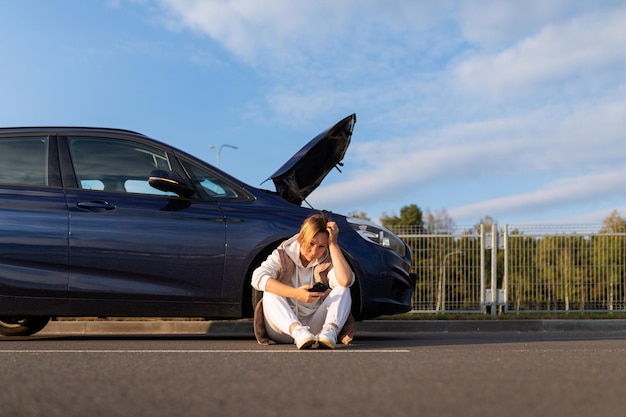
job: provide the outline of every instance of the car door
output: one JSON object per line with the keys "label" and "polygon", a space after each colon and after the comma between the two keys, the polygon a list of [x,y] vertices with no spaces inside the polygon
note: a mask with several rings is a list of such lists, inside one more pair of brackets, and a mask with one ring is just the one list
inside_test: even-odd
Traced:
{"label": "car door", "polygon": [[[143,300],[218,303],[223,279],[225,228],[221,211],[217,203],[194,201],[152,188],[148,183],[151,172],[156,169],[172,171],[174,157],[162,148],[143,142],[114,137],[68,136],[66,143],[76,181],[75,189],[66,189],[70,218],[69,262],[70,268],[69,295],[73,298],[90,299]],[[131,314],[141,314],[138,303]],[[176,311],[180,314],[186,314],[184,308]],[[127,310],[118,313],[130,314]]]}
{"label": "car door", "polygon": [[[66,297],[68,280],[68,214],[66,201],[61,185],[55,138],[44,134],[27,134],[17,133],[0,136],[0,295],[44,298],[49,299]],[[40,306],[31,298],[27,304],[33,314],[38,311]],[[8,304],[3,301],[0,311]],[[11,302],[17,302],[15,297]]]}

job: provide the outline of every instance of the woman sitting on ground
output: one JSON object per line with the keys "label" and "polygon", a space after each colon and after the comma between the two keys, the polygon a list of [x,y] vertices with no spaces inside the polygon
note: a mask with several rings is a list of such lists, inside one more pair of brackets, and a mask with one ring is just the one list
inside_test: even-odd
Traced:
{"label": "woman sitting on ground", "polygon": [[[317,343],[320,348],[334,348],[339,337],[342,343],[350,344],[354,333],[354,320],[350,314],[351,306],[350,286],[353,284],[355,277],[337,242],[338,232],[338,225],[322,214],[315,214],[305,219],[298,234],[280,244],[264,262],[253,272],[252,285],[255,289],[264,292],[264,296],[257,306],[254,320],[255,334],[260,344],[268,344],[271,339],[277,343],[295,343],[298,349],[310,348]],[[329,287],[321,292],[308,291],[319,281]]]}

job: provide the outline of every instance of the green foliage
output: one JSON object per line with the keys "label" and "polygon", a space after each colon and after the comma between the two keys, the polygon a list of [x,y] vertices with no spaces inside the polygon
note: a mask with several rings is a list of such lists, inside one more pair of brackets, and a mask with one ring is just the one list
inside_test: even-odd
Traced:
{"label": "green foliage", "polygon": [[432,234],[437,233],[452,233],[456,226],[454,222],[445,209],[441,210],[441,211],[432,213],[429,211],[426,212],[424,216],[424,226],[427,232]]}
{"label": "green foliage", "polygon": [[494,218],[488,215],[486,215],[486,216],[481,219],[480,219],[478,223],[474,225],[474,229],[479,233],[481,229],[482,224],[485,230],[490,230],[492,225],[497,224],[497,220]]}
{"label": "green foliage", "polygon": [[389,228],[396,226],[418,226],[419,228],[423,228],[422,210],[415,204],[410,204],[412,205],[402,207],[400,211],[400,216],[395,215],[389,216],[384,213],[382,218],[380,219],[383,226]]}
{"label": "green foliage", "polygon": [[372,220],[368,217],[367,217],[366,213],[361,211],[361,212],[355,210],[348,213],[347,216],[364,220],[368,221]]}
{"label": "green foliage", "polygon": [[603,226],[601,232],[605,233],[609,232],[616,233],[626,233],[626,220],[620,216],[615,209],[608,217],[603,220]]}

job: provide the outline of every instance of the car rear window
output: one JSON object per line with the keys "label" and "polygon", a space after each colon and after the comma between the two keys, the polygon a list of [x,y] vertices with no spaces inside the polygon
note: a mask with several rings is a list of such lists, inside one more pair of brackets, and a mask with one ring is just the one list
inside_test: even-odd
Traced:
{"label": "car rear window", "polygon": [[13,185],[23,185],[48,186],[48,141],[47,137],[5,137],[0,139],[0,184]]}

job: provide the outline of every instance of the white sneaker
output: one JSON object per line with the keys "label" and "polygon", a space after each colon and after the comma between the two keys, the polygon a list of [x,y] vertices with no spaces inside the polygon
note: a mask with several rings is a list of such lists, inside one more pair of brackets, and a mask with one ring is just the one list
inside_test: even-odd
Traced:
{"label": "white sneaker", "polygon": [[312,347],[316,343],[316,339],[314,335],[309,331],[309,327],[303,326],[298,326],[293,329],[292,334],[293,339],[294,337],[294,342],[298,349],[307,349]]}
{"label": "white sneaker", "polygon": [[322,348],[334,349],[337,342],[337,337],[338,329],[336,326],[328,324],[324,326],[324,327],[318,336],[319,347]]}

